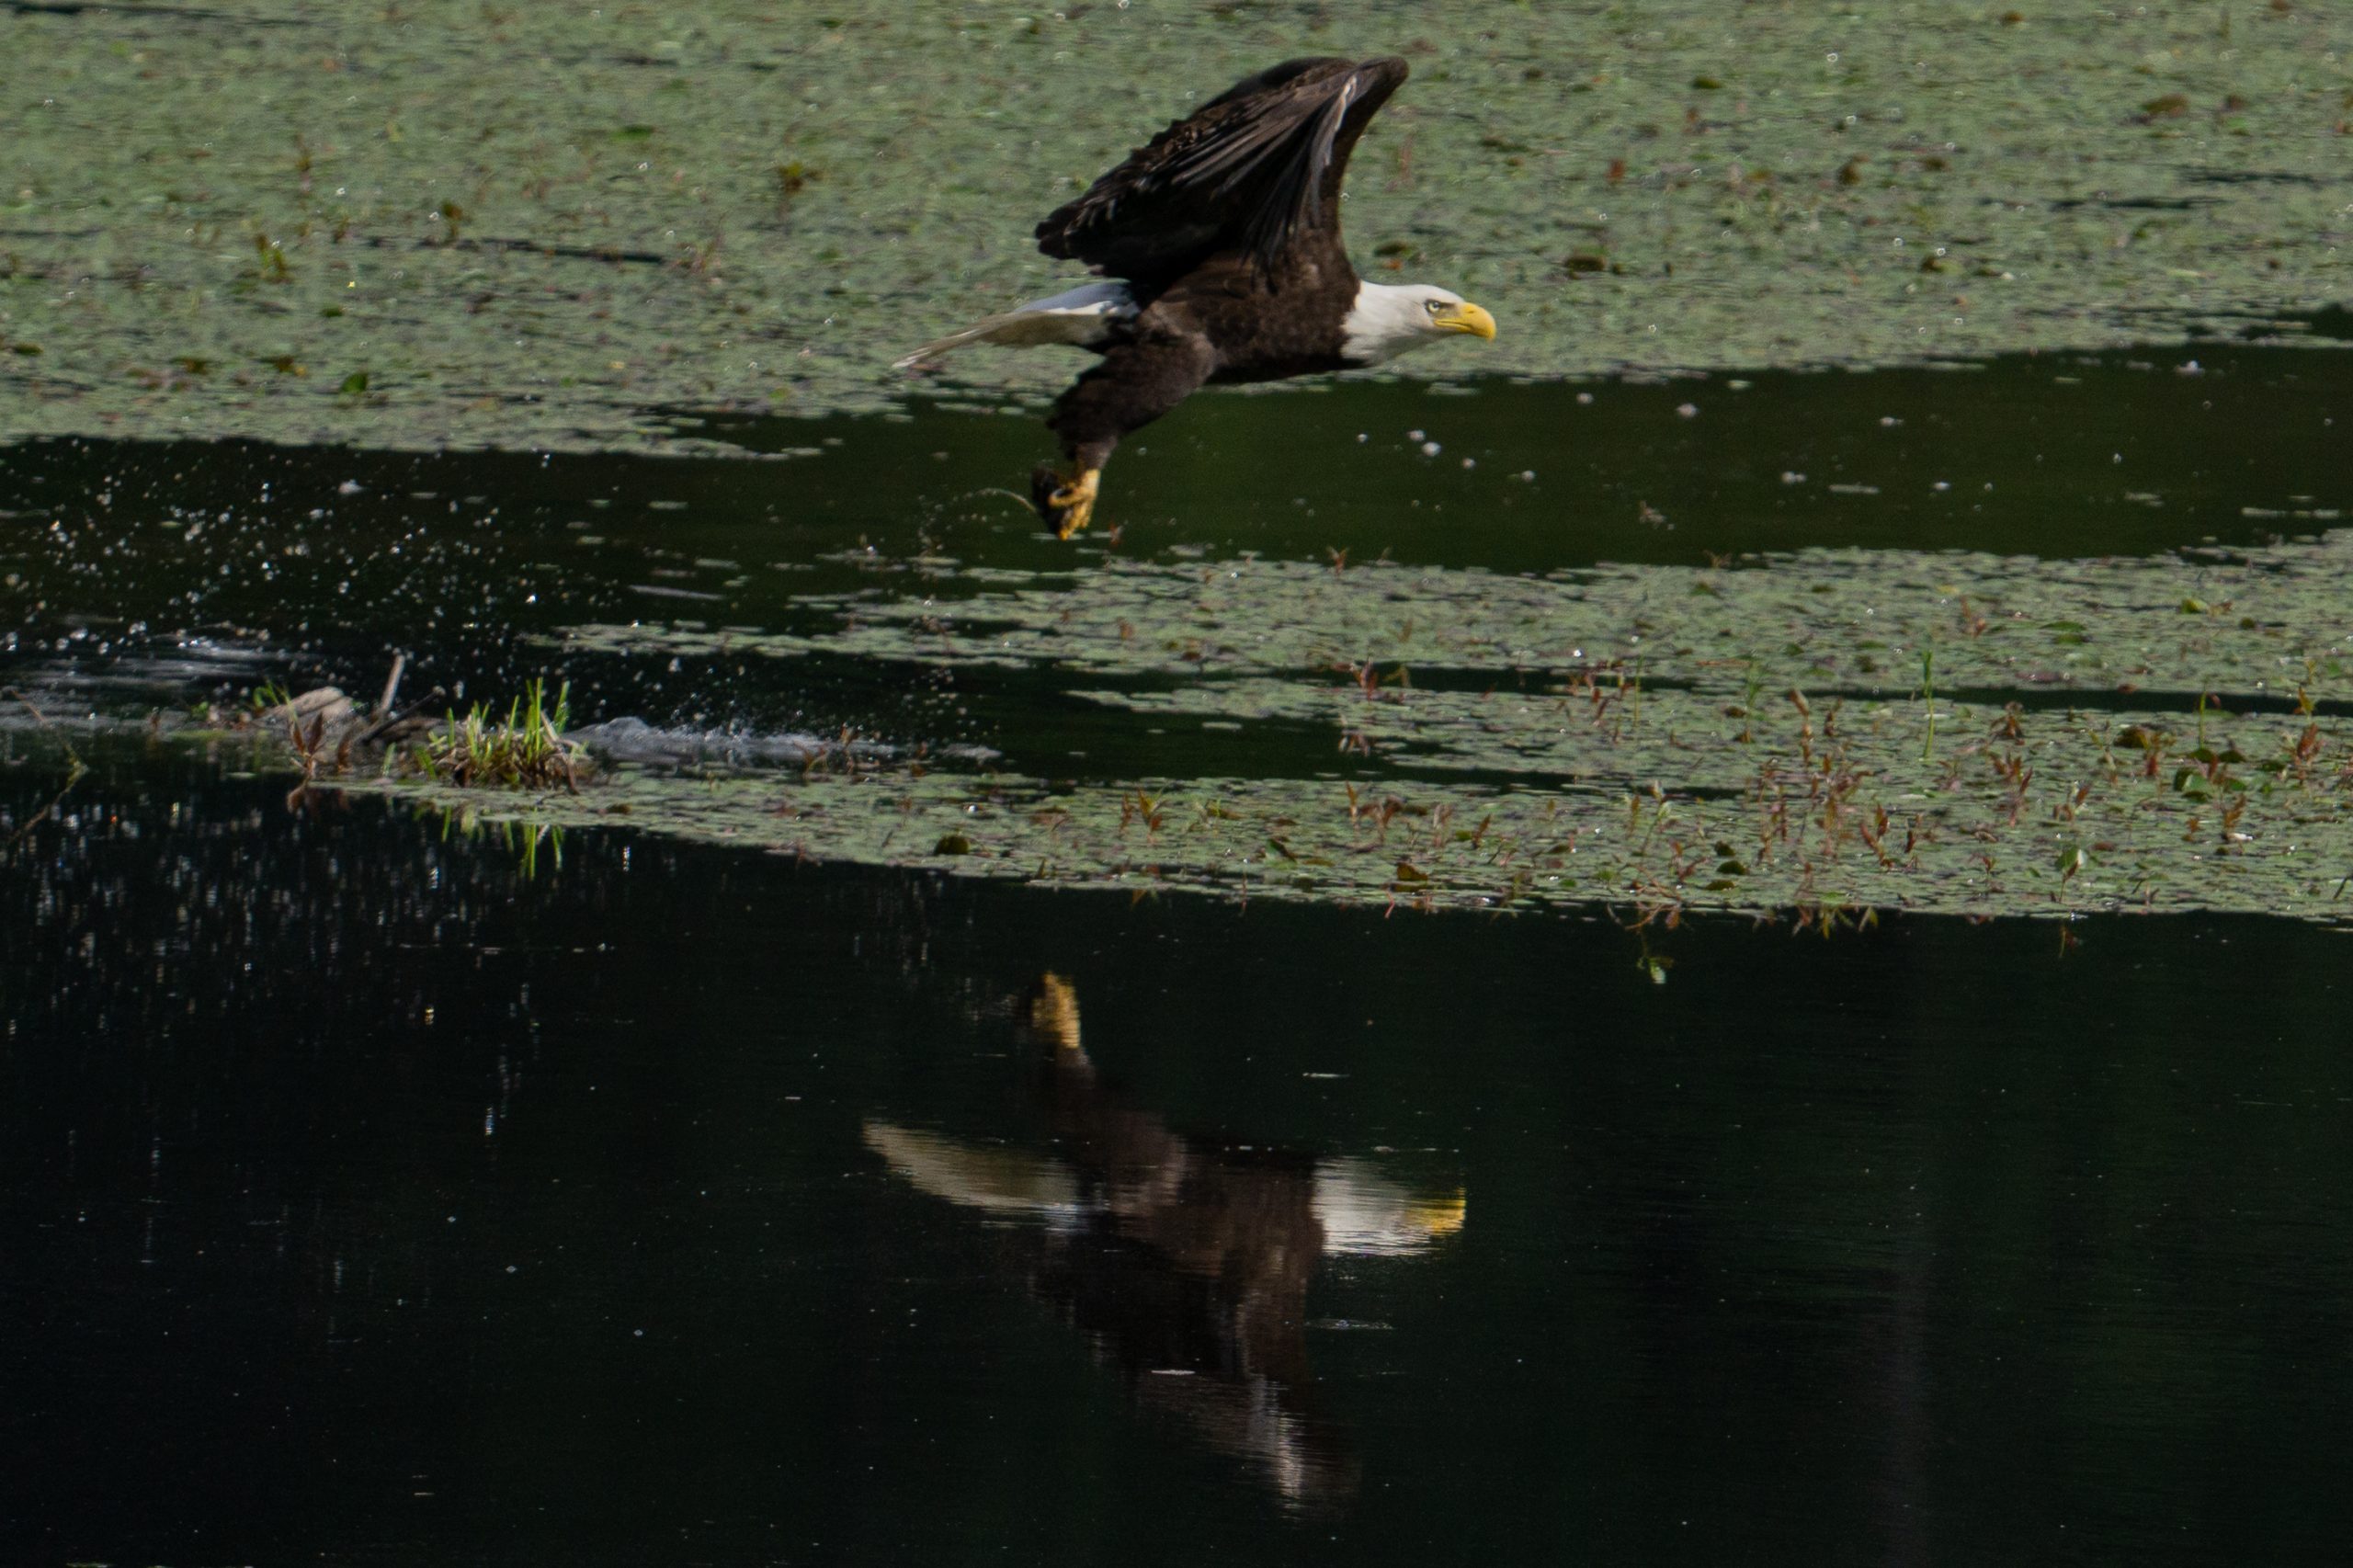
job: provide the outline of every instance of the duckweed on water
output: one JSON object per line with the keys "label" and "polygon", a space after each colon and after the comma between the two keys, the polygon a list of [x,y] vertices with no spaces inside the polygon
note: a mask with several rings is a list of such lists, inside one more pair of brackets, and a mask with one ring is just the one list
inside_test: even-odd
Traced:
{"label": "duckweed on water", "polygon": [[[1983,915],[2206,908],[2344,919],[2353,864],[2353,634],[2339,588],[2353,562],[2353,535],[2243,553],[2062,562],[1828,551],[1707,570],[1607,567],[1534,579],[1389,565],[1344,569],[1264,561],[1118,562],[1082,576],[938,569],[925,594],[850,596],[832,635],[728,638],[730,652],[790,658],[830,654],[1061,680],[1066,702],[1166,732],[1159,753],[1189,773],[1090,778],[1084,757],[1009,755],[1004,773],[882,766],[858,773],[697,777],[620,769],[594,795],[538,807],[522,821],[603,821],[809,856],[1072,884],[1460,909],[1604,903],[1671,917],[1688,908],[1829,915],[1880,908]],[[717,634],[642,625],[576,628],[574,645],[668,658],[716,652]],[[1258,734],[1321,747],[1328,767],[1269,778],[1221,770]]]}
{"label": "duckweed on water", "polygon": [[[1031,222],[1170,117],[1272,60],[1347,50],[1404,51],[1415,74],[1356,160],[1347,216],[1354,254],[1375,276],[1442,280],[1496,306],[1504,334],[1474,368],[1513,375],[1938,359],[2018,348],[2162,342],[2340,304],[2346,294],[2343,180],[2353,21],[2347,7],[2052,7],[2029,17],[1919,0],[1858,8],[1748,4],[1733,24],[1704,0],[1609,8],[1512,6],[1356,6],[1337,30],[1321,7],[925,6],[840,0],[820,24],[744,0],[672,10],[261,0],[236,9],[28,6],[0,18],[12,58],[41,61],[40,90],[13,110],[0,212],[0,426],[15,434],[238,435],[364,446],[697,447],[660,409],[885,410],[902,392],[890,358],[938,332],[1068,280],[1029,245]],[[1060,386],[1068,358],[999,354],[957,367],[993,407]]]}

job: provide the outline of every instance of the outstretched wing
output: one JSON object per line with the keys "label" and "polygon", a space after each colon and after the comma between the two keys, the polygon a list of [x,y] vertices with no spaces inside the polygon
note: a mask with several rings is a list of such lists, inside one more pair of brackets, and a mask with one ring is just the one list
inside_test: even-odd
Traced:
{"label": "outstretched wing", "polygon": [[1039,225],[1036,233],[1044,255],[1086,263],[1097,272],[1147,284],[1174,278],[1221,249],[1246,249],[1261,268],[1271,271],[1283,250],[1306,236],[1320,235],[1338,247],[1338,190],[1347,157],[1374,113],[1408,76],[1406,62],[1388,57],[1358,62],[1335,58],[1292,60],[1245,80],[1186,119],[1172,125]]}

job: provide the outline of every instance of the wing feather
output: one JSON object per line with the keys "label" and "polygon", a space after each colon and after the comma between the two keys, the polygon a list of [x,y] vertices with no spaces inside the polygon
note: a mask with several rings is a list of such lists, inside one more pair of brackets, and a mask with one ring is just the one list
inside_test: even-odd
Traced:
{"label": "wing feather", "polygon": [[1274,273],[1286,248],[1313,236],[1338,246],[1338,192],[1347,156],[1374,113],[1405,79],[1408,68],[1403,60],[1317,58],[1290,61],[1245,80],[1163,131],[1037,227],[1040,248],[1050,256],[1084,262],[1096,271],[1148,285],[1174,278],[1221,250],[1245,249],[1262,271]]}

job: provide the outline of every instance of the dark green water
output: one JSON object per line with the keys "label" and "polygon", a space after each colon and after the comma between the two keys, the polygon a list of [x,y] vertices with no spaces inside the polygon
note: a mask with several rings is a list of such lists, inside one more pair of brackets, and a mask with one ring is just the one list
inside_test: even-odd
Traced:
{"label": "dark green water", "polygon": [[287,812],[281,786],[108,744],[60,814],[25,830],[53,783],[36,764],[0,771],[9,855],[0,885],[1,1440],[12,1460],[0,1531],[10,1562],[2324,1562],[2340,1550],[2353,1319],[2343,935],[2254,918],[2096,919],[2064,957],[2050,926],[1909,920],[1831,941],[1704,921],[1654,941],[1673,979],[1651,984],[1633,937],[1601,921],[1426,916],[1032,892],[579,832],[526,879],[512,850],[365,798]]}
{"label": "dark green water", "polygon": [[[1639,385],[1350,388],[1315,398],[1202,398],[1117,465],[1121,540],[1061,548],[986,488],[1034,454],[1031,423],[949,408],[800,425],[672,416],[777,460],[450,455],[55,441],[9,450],[0,683],[25,694],[0,730],[0,1557],[12,1562],[452,1563],[2334,1561],[2350,1522],[2335,1483],[2353,1404],[2353,1149],[2342,894],[2347,699],[2339,596],[2346,356],[2217,343],[2174,354]],[[1696,815],[1737,740],[1710,615],[1776,674],[1891,724],[1874,767],[1915,756],[1904,668],[1875,677],[1801,608],[1914,614],[1958,695],[1936,744],[1975,767],[2017,701],[2037,783],[1984,830],[2039,843],[2085,755],[2040,728],[2079,706],[2258,749],[2307,680],[2319,760],[2286,809],[2257,786],[2238,850],[2178,788],[2126,770],[2114,820],[2148,825],[2172,916],[2109,892],[2106,840],[2061,902],[2030,848],[1958,919],[1912,914],[1899,867],[1865,928],[1795,936],[1786,892],[1763,923],[1687,909],[1637,935],[1620,883],[1512,917],[1418,910],[1376,881],[1199,896],[1159,864],[1088,891],[980,856],[902,861],[839,812],[907,789],[1048,775],[1066,802],[1188,788],[1288,812],[1350,788],[1419,797],[1481,689],[1560,672],[1477,616],[1586,616],[1617,595],[1665,625],[1645,710],[1686,715],[1681,746],[1581,728],[1491,794],[1620,819],[1643,779]],[[262,679],[371,692],[395,650],[435,707],[551,675],[605,731],[607,783],[472,828],[396,786],[290,796],[283,748],[214,726]],[[1362,755],[1332,743],[1367,697],[1298,644],[1240,667],[1086,631],[1165,594],[1188,626],[1200,574],[1275,574],[1308,629],[1469,616],[1393,699]],[[847,728],[867,775],[799,766]],[[1359,846],[1380,879],[1419,841]],[[977,840],[1017,813],[961,806]],[[1174,859],[1189,814],[1141,852]]]}
{"label": "dark green water", "polygon": [[[69,440],[28,442],[6,452],[8,528],[0,534],[0,652],[15,656],[14,679],[81,692],[65,708],[137,718],[160,700],[236,697],[259,677],[373,693],[394,650],[409,656],[409,682],[503,695],[534,674],[574,679],[580,718],[833,731],[845,722],[889,738],[1019,749],[1040,719],[1038,681],[971,671],[955,703],[867,656],[807,647],[787,671],[724,658],[616,657],[586,631],[806,634],[900,597],[981,601],[1035,581],[1092,592],[1088,573],[1109,561],[1181,571],[1247,556],[1325,562],[1329,551],[1456,572],[1547,574],[1608,563],[1694,567],[1755,553],[1852,550],[1904,553],[1925,577],[1949,551],[2055,562],[2113,555],[2168,565],[2185,546],[2241,548],[2325,532],[2353,513],[2353,354],[2215,343],[2137,356],[2019,356],[1952,369],[1760,373],[1652,384],[1483,384],[1474,396],[1358,381],[1305,397],[1203,396],[1120,452],[1103,510],[1122,538],[1059,546],[1008,494],[1049,444],[1033,421],[920,403],[897,416],[765,421],[678,413],[672,423],[776,462]],[[1181,764],[1146,752],[1125,722],[1088,740],[1120,753],[1107,769]]]}

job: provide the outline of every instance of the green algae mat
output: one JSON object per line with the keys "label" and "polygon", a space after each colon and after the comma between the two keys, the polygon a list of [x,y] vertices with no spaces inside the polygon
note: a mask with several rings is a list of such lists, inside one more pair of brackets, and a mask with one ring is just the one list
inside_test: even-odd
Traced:
{"label": "green algae mat", "polygon": [[[791,638],[648,624],[571,628],[566,645],[667,660],[831,657],[954,674],[960,685],[1029,674],[1172,743],[1199,771],[1106,780],[1074,750],[1047,774],[904,765],[844,744],[811,753],[801,777],[620,775],[610,787],[499,814],[542,826],[637,814],[676,832],[824,858],[923,865],[1041,882],[1476,909],[1598,902],[1647,920],[1704,908],[1833,920],[1880,908],[1977,915],[2200,908],[2344,919],[2353,867],[2353,732],[2341,694],[2353,689],[2352,554],[2342,532],[2322,542],[2183,559],[2061,563],[1990,556],[1819,551],[1713,569],[1605,568],[1529,578],[1391,564],[1335,569],[1252,558],[1120,563],[1076,574],[929,569],[920,588],[844,597],[833,631]],[[1326,753],[1323,769],[1220,773],[1283,750]]]}
{"label": "green algae mat", "polygon": [[[1355,255],[1376,276],[1446,282],[1495,308],[1500,341],[1415,365],[1417,373],[1535,376],[1968,358],[2025,348],[2178,341],[2224,320],[2287,318],[2345,301],[2353,15],[2338,5],[1017,5],[739,4],[579,6],[257,2],[235,6],[20,5],[0,13],[9,77],[0,119],[0,430],[151,437],[240,436],[385,447],[697,448],[662,408],[882,409],[905,392],[887,363],[912,345],[1065,278],[1029,245],[1030,224],[1154,129],[1242,74],[1294,53],[1403,52],[1415,73],[1357,158],[1346,217]],[[956,366],[987,396],[1029,401],[1067,378],[1054,357],[995,355]]]}

